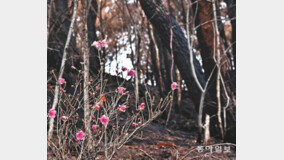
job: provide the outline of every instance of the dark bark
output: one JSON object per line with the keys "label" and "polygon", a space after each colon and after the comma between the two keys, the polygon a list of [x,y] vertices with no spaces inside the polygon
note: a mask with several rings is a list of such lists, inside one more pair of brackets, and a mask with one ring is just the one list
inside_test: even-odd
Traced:
{"label": "dark bark", "polygon": [[[203,67],[205,72],[205,76],[206,80],[208,79],[212,71],[216,64],[214,60],[214,32],[215,32],[211,21],[214,19],[213,12],[212,3],[207,1],[203,0],[197,3],[195,9],[196,7],[197,11],[196,24],[201,26],[197,28],[197,34],[199,45],[199,46],[201,53]],[[213,75],[210,81],[208,89],[211,96],[212,100],[216,101],[216,78],[217,70],[215,70]],[[205,23],[208,22],[210,23]]]}
{"label": "dark bark", "polygon": [[152,71],[155,78],[156,84],[159,89],[160,94],[163,95],[163,94],[160,81],[159,72],[157,65],[157,60],[156,55],[157,55],[154,44],[150,31],[149,23],[147,24],[148,28],[148,33],[150,41],[149,47],[150,49],[152,64]]}
{"label": "dark bark", "polygon": [[[87,19],[88,31],[89,46],[91,46],[92,42],[98,40],[96,34],[96,28],[95,23],[97,18],[97,14],[98,8],[97,0],[91,0],[93,1],[89,4],[92,6],[90,6]],[[97,72],[98,74],[98,70],[100,66],[100,65],[98,57],[98,52],[96,48],[95,47],[91,47],[90,50],[90,70],[91,74],[92,72],[96,74]]]}
{"label": "dark bark", "polygon": [[[216,42],[215,35],[216,35],[212,20],[214,20],[213,10],[212,3],[205,0],[200,0],[202,1],[198,1],[196,9],[197,9],[196,25],[202,25],[197,28],[197,35],[202,58],[203,66],[205,73],[205,77],[207,80],[212,71],[213,71],[213,74],[210,80],[208,90],[211,96],[212,100],[217,101],[216,92],[216,86],[217,70],[214,71],[213,69],[216,65],[214,58],[216,59],[216,56],[214,52],[214,48],[217,49],[217,45],[214,41]],[[222,43],[225,41],[221,38],[226,36],[222,35],[222,23],[218,27],[219,31],[221,29],[220,45],[221,63],[222,65],[220,66],[221,70],[221,74],[223,78],[226,87],[225,89],[221,83],[221,101],[222,106],[226,106],[227,98],[225,94],[225,90],[226,90],[231,100],[229,105],[234,108],[235,96],[232,91],[235,87],[233,84],[232,79],[235,77],[232,71],[231,64],[229,59],[225,52],[226,44]],[[227,116],[227,122],[228,126],[234,126],[235,121],[232,112],[228,109]],[[230,134],[234,134],[232,131]]]}
{"label": "dark bark", "polygon": [[[47,67],[47,71],[54,70],[57,76],[60,68],[64,47],[66,42],[69,29],[71,21],[71,17],[73,9],[73,3],[68,9],[68,0],[55,0],[54,3],[55,8],[52,9],[52,15],[50,23],[49,35],[48,44],[47,59],[48,63]],[[81,55],[80,55],[76,45],[76,41],[74,36],[71,36],[70,46],[67,50],[68,54],[68,58],[66,62],[65,70],[63,76],[69,83],[67,83],[67,91],[73,92],[70,85],[76,80],[72,74],[77,72],[73,70],[72,71],[71,66],[74,66],[79,69],[82,69],[80,63],[82,59]],[[92,0],[91,6],[88,15],[88,21],[87,19],[88,27],[88,32],[89,46],[93,41],[97,39],[96,36],[96,29],[95,25],[97,5],[96,0]],[[97,56],[97,51],[95,47],[91,47],[90,52],[91,56],[90,57],[90,70],[95,73],[97,73],[97,69],[99,68],[99,64]],[[52,76],[48,71],[48,78]],[[51,81],[52,85],[56,81]],[[76,27],[74,25],[74,33]]]}
{"label": "dark bark", "polygon": [[160,61],[162,76],[162,82],[164,93],[162,94],[166,95],[171,89],[171,56],[168,51],[167,48],[162,42],[159,36],[158,35],[156,30],[154,28],[154,32],[155,38],[156,39],[160,54],[159,53]]}
{"label": "dark bark", "polygon": [[[52,16],[50,19],[49,37],[48,42],[47,59],[48,63],[47,64],[48,78],[52,77],[52,75],[50,71],[54,70],[56,76],[57,75],[58,75],[61,63],[64,50],[64,48],[67,38],[67,36],[71,22],[71,18],[73,5],[69,8],[68,7],[68,0],[55,0],[54,3],[55,8],[52,9]],[[67,59],[65,66],[66,64],[65,70],[63,76],[67,81],[71,82],[75,79],[72,77],[72,73],[71,66],[74,65],[78,64],[78,67],[80,61],[75,59],[74,61],[69,58]],[[76,46],[75,38],[72,35],[69,47],[67,50],[68,54],[68,58],[70,56],[79,55]],[[67,91],[69,91],[70,85],[72,83],[67,83]],[[55,80],[53,78],[51,82],[51,84],[55,84]]]}
{"label": "dark bark", "polygon": [[[170,16],[163,6],[159,6],[151,0],[140,0],[140,3],[145,14],[152,24],[165,47],[170,51],[170,35],[172,27],[173,39],[172,44],[175,63],[181,73],[182,78],[184,79],[192,99],[195,105],[197,110],[200,102],[201,92],[197,84],[194,79],[192,71],[190,64],[190,60],[188,44],[187,40],[185,37],[183,32],[178,24],[174,18]],[[205,79],[200,64],[194,55],[193,60],[197,77],[201,85],[204,87],[205,83]],[[209,94],[206,94],[206,101],[210,100]]]}
{"label": "dark bark", "polygon": [[236,96],[236,85],[235,87],[236,81],[236,0],[226,0],[228,11],[229,18],[233,20],[231,20],[232,30],[232,51],[234,59],[234,69],[231,73],[231,76],[232,84],[231,84],[233,89],[232,90]]}

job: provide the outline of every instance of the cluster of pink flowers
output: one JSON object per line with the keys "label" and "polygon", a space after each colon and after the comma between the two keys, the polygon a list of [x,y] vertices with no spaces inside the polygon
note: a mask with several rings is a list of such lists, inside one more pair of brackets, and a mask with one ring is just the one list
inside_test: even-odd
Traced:
{"label": "cluster of pink flowers", "polygon": [[104,115],[102,116],[100,116],[102,117],[97,119],[104,125],[107,125],[109,120],[109,117],[108,117]]}
{"label": "cluster of pink flowers", "polygon": [[100,109],[100,106],[98,105],[90,105],[90,108],[98,110]]}
{"label": "cluster of pink flowers", "polygon": [[141,120],[140,122],[136,123],[134,122],[133,121],[132,126],[134,126],[134,127],[142,124]]}
{"label": "cluster of pink flowers", "polygon": [[63,78],[59,78],[59,80],[58,80],[60,84],[64,84],[65,83],[65,79]]}
{"label": "cluster of pink flowers", "polygon": [[142,103],[138,108],[138,110],[142,111],[142,109],[143,111],[145,107],[145,103]]}
{"label": "cluster of pink flowers", "polygon": [[119,87],[117,88],[119,93],[122,94],[124,94],[124,91],[127,90],[123,87]]}
{"label": "cluster of pink flowers", "polygon": [[63,116],[59,118],[62,120],[65,121],[69,118],[67,116]]}
{"label": "cluster of pink flowers", "polygon": [[129,70],[127,74],[129,76],[134,77],[136,73],[137,72],[133,70]]}
{"label": "cluster of pink flowers", "polygon": [[50,109],[49,112],[48,116],[51,118],[55,118],[56,112],[56,110],[54,109]]}
{"label": "cluster of pink flowers", "polygon": [[173,90],[177,89],[178,85],[176,82],[173,82],[171,85],[171,89]]}
{"label": "cluster of pink flowers", "polygon": [[123,87],[122,87],[118,87],[117,89],[120,94],[128,94],[130,92],[125,90],[127,89]]}
{"label": "cluster of pink flowers", "polygon": [[128,69],[126,67],[122,67],[122,71],[126,71]]}
{"label": "cluster of pink flowers", "polygon": [[82,130],[80,131],[76,134],[77,141],[78,140],[84,140],[85,136],[85,134]]}
{"label": "cluster of pink flowers", "polygon": [[92,126],[93,131],[94,130],[95,130],[100,126],[93,124]]}
{"label": "cluster of pink flowers", "polygon": [[122,112],[125,112],[127,107],[126,105],[119,105],[117,109]]}
{"label": "cluster of pink flowers", "polygon": [[91,46],[95,46],[96,48],[100,49],[107,46],[107,43],[105,38],[104,40],[96,41],[93,42]]}

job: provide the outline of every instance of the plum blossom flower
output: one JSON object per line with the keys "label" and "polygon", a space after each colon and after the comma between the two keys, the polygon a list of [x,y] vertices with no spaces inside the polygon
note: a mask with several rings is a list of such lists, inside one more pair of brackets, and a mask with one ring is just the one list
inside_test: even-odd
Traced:
{"label": "plum blossom flower", "polygon": [[145,107],[145,103],[142,103],[138,108],[138,110],[142,111],[142,109],[143,111]]}
{"label": "plum blossom flower", "polygon": [[64,92],[64,90],[61,86],[59,87],[60,93]]}
{"label": "plum blossom flower", "polygon": [[108,117],[104,115],[100,118],[97,119],[100,120],[101,123],[105,125],[107,125],[109,120],[109,117]]}
{"label": "plum blossom flower", "polygon": [[59,118],[62,120],[65,121],[69,118],[67,116],[63,116]]}
{"label": "plum blossom flower", "polygon": [[134,126],[138,125],[134,122],[132,124],[132,126],[136,127]]}
{"label": "plum blossom flower", "polygon": [[76,67],[75,66],[71,66],[71,69],[76,69]]}
{"label": "plum blossom flower", "polygon": [[128,69],[126,67],[122,67],[122,71],[126,71]]}
{"label": "plum blossom flower", "polygon": [[49,112],[48,116],[51,118],[55,118],[56,112],[56,110],[54,109],[50,109]]}
{"label": "plum blossom flower", "polygon": [[76,134],[77,141],[78,140],[84,140],[85,136],[85,134],[82,130],[80,131]]}
{"label": "plum blossom flower", "polygon": [[133,70],[129,70],[127,74],[129,76],[134,77],[136,73],[137,72]]}
{"label": "plum blossom flower", "polygon": [[100,106],[98,105],[94,105],[96,106],[92,106],[97,110],[101,109],[100,108]]}
{"label": "plum blossom flower", "polygon": [[123,87],[119,87],[117,88],[119,93],[122,94],[124,94],[124,91],[127,90]]}
{"label": "plum blossom flower", "polygon": [[91,46],[95,46],[96,48],[100,49],[107,46],[107,43],[105,38],[104,40],[96,41],[93,42]]}
{"label": "plum blossom flower", "polygon": [[126,105],[119,105],[117,109],[122,112],[125,112],[127,107]]}
{"label": "plum blossom flower", "polygon": [[171,89],[174,90],[177,88],[178,84],[175,82],[174,81],[171,85]]}
{"label": "plum blossom flower", "polygon": [[95,120],[95,116],[93,116],[92,119]]}
{"label": "plum blossom flower", "polygon": [[65,83],[65,79],[63,78],[59,78],[59,82],[60,84],[64,84]]}
{"label": "plum blossom flower", "polygon": [[94,130],[98,128],[98,125],[93,124],[92,127],[93,131]]}
{"label": "plum blossom flower", "polygon": [[141,125],[142,123],[140,120],[137,124],[137,125]]}

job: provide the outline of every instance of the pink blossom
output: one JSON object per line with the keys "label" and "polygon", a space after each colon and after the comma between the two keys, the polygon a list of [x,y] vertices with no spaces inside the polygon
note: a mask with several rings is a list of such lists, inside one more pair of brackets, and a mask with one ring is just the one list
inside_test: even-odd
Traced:
{"label": "pink blossom", "polygon": [[145,107],[145,103],[142,103],[138,108],[138,110],[142,111],[142,109],[143,111]]}
{"label": "pink blossom", "polygon": [[56,112],[56,110],[54,109],[50,109],[49,112],[48,116],[51,118],[55,118]]}
{"label": "pink blossom", "polygon": [[128,76],[134,77],[136,73],[137,72],[133,70],[129,70],[131,71],[128,71],[127,75],[128,73]]}
{"label": "pink blossom", "polygon": [[171,85],[171,89],[174,90],[177,88],[178,84],[175,82],[174,81]]}
{"label": "pink blossom", "polygon": [[85,133],[83,131],[79,131],[76,135],[77,140],[84,140],[85,136]]}
{"label": "pink blossom", "polygon": [[105,38],[104,40],[96,41],[93,42],[91,46],[95,46],[96,48],[100,49],[107,46],[107,43]]}
{"label": "pink blossom", "polygon": [[88,106],[91,108],[93,108],[93,105],[91,104]]}
{"label": "pink blossom", "polygon": [[97,119],[100,120],[101,123],[105,125],[108,123],[109,119],[110,118],[104,115],[100,118]]}
{"label": "pink blossom", "polygon": [[117,109],[122,112],[125,112],[127,107],[126,105],[119,105]]}
{"label": "pink blossom", "polygon": [[126,71],[128,69],[126,67],[122,67],[122,71]]}
{"label": "pink blossom", "polygon": [[117,88],[120,94],[123,94],[125,90],[125,88],[123,87],[119,87]]}
{"label": "pink blossom", "polygon": [[93,124],[92,127],[93,131],[94,130],[98,128],[98,125]]}
{"label": "pink blossom", "polygon": [[141,121],[137,123],[137,125],[141,125],[143,123]]}
{"label": "pink blossom", "polygon": [[60,85],[59,91],[60,89],[60,93],[64,92],[64,90]]}
{"label": "pink blossom", "polygon": [[95,105],[94,107],[97,111],[98,109],[99,111],[100,107],[99,105]]}
{"label": "pink blossom", "polygon": [[59,118],[62,119],[64,121],[68,119],[68,117],[67,116],[63,116]]}
{"label": "pink blossom", "polygon": [[76,69],[76,67],[75,66],[71,66],[71,69]]}
{"label": "pink blossom", "polygon": [[95,116],[93,116],[92,119],[95,120]]}
{"label": "pink blossom", "polygon": [[59,82],[60,84],[64,84],[65,83],[65,79],[63,78],[59,78]]}
{"label": "pink blossom", "polygon": [[133,126],[135,127],[137,124],[133,122],[132,125]]}

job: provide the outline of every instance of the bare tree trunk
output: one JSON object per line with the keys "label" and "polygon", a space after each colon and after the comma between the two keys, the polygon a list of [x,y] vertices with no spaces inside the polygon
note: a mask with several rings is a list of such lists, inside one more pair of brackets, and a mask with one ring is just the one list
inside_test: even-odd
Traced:
{"label": "bare tree trunk", "polygon": [[214,37],[216,37],[216,41],[213,41],[217,43],[217,44],[213,46],[217,46],[216,49],[213,50],[217,52],[217,82],[216,86],[217,94],[217,100],[218,110],[217,114],[218,118],[219,126],[222,139],[224,139],[223,122],[222,124],[221,111],[222,111],[221,106],[220,88],[220,83],[221,69],[220,71],[221,66],[220,47],[220,36],[217,23],[216,6],[215,0],[212,0],[213,9],[214,21],[215,27],[214,25],[215,30],[215,34],[216,33]]}
{"label": "bare tree trunk", "polygon": [[83,8],[82,12],[83,14],[82,16],[84,28],[82,35],[83,34],[82,46],[84,65],[84,107],[84,127],[86,132],[87,138],[87,146],[90,151],[92,148],[92,136],[90,126],[91,128],[91,121],[89,105],[90,104],[89,101],[89,55],[90,53],[88,41],[88,32],[87,21],[88,5],[87,1],[84,2],[82,1],[81,0]]}
{"label": "bare tree trunk", "polygon": [[177,91],[177,100],[178,108],[180,108],[182,97],[182,92],[181,79],[182,81],[181,76],[179,71],[176,67],[177,82],[178,86]]}
{"label": "bare tree trunk", "polygon": [[204,140],[203,145],[208,145],[208,141],[210,140],[210,116],[206,114],[205,117],[204,132]]}
{"label": "bare tree trunk", "polygon": [[164,95],[164,91],[162,77],[160,62],[159,49],[157,45],[157,43],[155,39],[152,26],[149,24],[148,30],[150,39],[150,43],[151,42],[153,46],[153,50],[151,52],[152,58],[153,70],[157,85],[158,86],[160,90],[160,94],[163,96]]}

